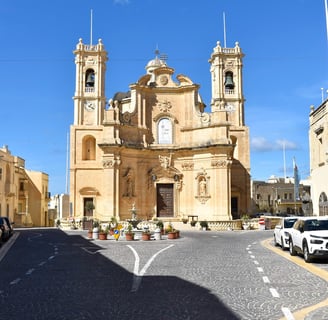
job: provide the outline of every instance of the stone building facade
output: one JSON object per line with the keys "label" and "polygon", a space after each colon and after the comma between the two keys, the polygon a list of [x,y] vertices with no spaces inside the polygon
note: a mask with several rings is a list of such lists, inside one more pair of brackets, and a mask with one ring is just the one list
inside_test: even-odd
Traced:
{"label": "stone building facade", "polygon": [[328,186],[327,182],[328,176],[328,100],[324,100],[321,105],[316,108],[312,105],[309,117],[309,135],[310,157],[310,172],[311,194],[313,205],[313,214],[322,216],[324,215],[328,215]]}
{"label": "stone building facade", "polygon": [[42,172],[29,170],[25,169],[25,160],[20,157],[12,155],[7,145],[0,149],[0,216],[7,216],[14,223],[16,227],[23,226],[54,226],[50,222],[48,214],[48,202],[50,199],[50,194],[48,190],[49,179],[48,174]]}
{"label": "stone building facade", "polygon": [[[195,215],[200,220],[217,221],[230,220],[248,212],[250,205],[250,171],[249,128],[245,125],[244,112],[244,101],[242,81],[243,54],[238,44],[233,48],[223,48],[218,41],[209,59],[212,84],[212,94],[210,106],[210,112],[206,112],[204,104],[199,93],[199,85],[195,83],[187,76],[179,74],[174,78],[174,69],[157,56],[146,65],[146,73],[130,86],[128,91],[116,93],[107,103],[105,92],[105,77],[107,53],[101,40],[95,45],[85,45],[81,38],[74,51],[76,68],[76,83],[74,99],[74,121],[70,130],[70,198],[73,216],[77,218],[82,218],[90,215],[102,221],[108,221],[112,216],[122,221],[131,217],[131,209],[136,207],[138,219],[165,219],[173,221]],[[88,203],[94,204],[94,210],[87,210]]]}

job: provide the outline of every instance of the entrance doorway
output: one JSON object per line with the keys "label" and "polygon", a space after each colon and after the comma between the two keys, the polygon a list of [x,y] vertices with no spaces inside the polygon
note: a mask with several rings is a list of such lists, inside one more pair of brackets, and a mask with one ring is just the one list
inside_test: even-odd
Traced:
{"label": "entrance doorway", "polygon": [[231,211],[232,217],[233,219],[237,219],[241,217],[238,216],[238,197],[232,197],[231,200]]}
{"label": "entrance doorway", "polygon": [[174,211],[173,190],[173,184],[157,184],[157,217],[173,217],[174,215]]}

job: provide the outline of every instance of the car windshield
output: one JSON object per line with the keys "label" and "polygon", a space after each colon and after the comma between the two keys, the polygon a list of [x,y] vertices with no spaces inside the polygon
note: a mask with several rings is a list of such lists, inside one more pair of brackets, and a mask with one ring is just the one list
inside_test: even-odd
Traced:
{"label": "car windshield", "polygon": [[328,230],[328,220],[322,220],[312,219],[314,220],[309,220],[305,222],[305,225],[304,230],[307,231],[327,230]]}
{"label": "car windshield", "polygon": [[284,222],[284,228],[292,228],[294,224],[297,219],[296,218],[294,219],[285,219]]}

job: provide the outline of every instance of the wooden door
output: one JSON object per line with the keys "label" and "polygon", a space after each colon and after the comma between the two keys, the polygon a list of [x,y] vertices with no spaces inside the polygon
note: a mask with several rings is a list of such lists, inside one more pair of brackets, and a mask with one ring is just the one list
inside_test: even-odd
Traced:
{"label": "wooden door", "polygon": [[174,215],[174,211],[173,190],[173,184],[157,184],[157,217],[173,217]]}

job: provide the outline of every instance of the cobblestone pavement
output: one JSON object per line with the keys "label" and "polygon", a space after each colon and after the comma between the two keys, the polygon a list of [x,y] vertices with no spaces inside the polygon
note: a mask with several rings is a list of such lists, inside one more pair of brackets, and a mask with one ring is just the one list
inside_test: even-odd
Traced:
{"label": "cobblestone pavement", "polygon": [[[327,282],[262,246],[260,241],[271,236],[271,232],[261,231],[203,232],[182,232],[181,239],[144,242],[139,240],[133,242],[108,240],[104,241],[86,239],[86,232],[73,231],[65,232],[54,230],[21,230],[19,236],[0,264],[0,318],[15,319],[98,319],[153,319],[216,319],[233,319],[269,320],[282,319],[285,315],[315,304],[328,298]],[[326,308],[318,311],[322,317],[321,319],[314,312],[307,315],[307,320],[327,319]]]}

